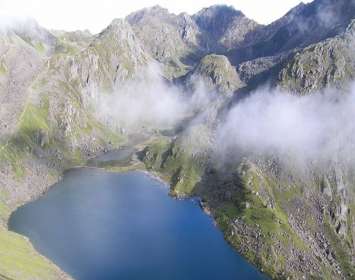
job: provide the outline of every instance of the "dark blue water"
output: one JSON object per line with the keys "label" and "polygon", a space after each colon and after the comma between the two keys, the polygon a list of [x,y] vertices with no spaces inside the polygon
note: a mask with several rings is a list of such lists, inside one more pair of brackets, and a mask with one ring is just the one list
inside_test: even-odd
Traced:
{"label": "dark blue water", "polygon": [[163,280],[172,279],[186,280],[207,279],[215,280],[242,279],[266,279],[240,256],[225,242],[221,233],[213,224],[212,220],[200,209],[196,202],[189,200],[175,200],[168,196],[168,188],[161,183],[140,172],[131,172],[119,174],[109,173],[95,169],[77,169],[66,173],[63,180],[55,186],[43,197],[18,209],[11,217],[9,225],[10,229],[24,235],[28,236],[38,250],[75,278],[80,280],[141,279]]}

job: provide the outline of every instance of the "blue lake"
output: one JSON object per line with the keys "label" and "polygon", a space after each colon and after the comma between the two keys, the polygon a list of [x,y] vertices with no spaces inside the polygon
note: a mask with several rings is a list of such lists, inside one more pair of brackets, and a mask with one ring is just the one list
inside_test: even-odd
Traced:
{"label": "blue lake", "polygon": [[96,169],[75,169],[65,173],[63,180],[54,186],[43,197],[20,208],[12,214],[9,224],[10,229],[30,238],[36,249],[46,256],[74,278],[80,280],[120,280],[140,279],[153,280],[197,280],[267,279],[246,261],[231,248],[224,239],[222,234],[214,225],[212,219],[203,212],[195,200],[176,200],[168,196],[168,187],[160,182],[141,172],[111,173]]}

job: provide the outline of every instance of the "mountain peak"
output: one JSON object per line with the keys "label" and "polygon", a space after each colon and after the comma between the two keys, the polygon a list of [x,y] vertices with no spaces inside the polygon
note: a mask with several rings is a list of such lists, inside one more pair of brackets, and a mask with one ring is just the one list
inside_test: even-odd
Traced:
{"label": "mountain peak", "polygon": [[307,5],[303,2],[301,2],[286,13],[285,16],[289,16],[294,15],[303,10],[303,8]]}
{"label": "mountain peak", "polygon": [[169,16],[170,14],[169,10],[159,5],[155,5],[150,7],[139,10],[128,15],[126,18],[129,22],[138,22],[147,17],[152,17],[163,18]]}
{"label": "mountain peak", "polygon": [[213,54],[209,54],[202,58],[199,64],[195,68],[192,72],[187,78],[187,84],[192,88],[196,88],[199,81],[203,81],[208,90],[215,90],[222,93],[226,94],[230,94],[243,86],[238,74],[226,56]]}
{"label": "mountain peak", "polygon": [[217,48],[225,48],[229,49],[238,45],[245,40],[245,36],[259,26],[256,22],[246,17],[241,11],[237,10],[232,6],[220,5],[216,5],[203,9],[194,15],[193,18],[200,29],[209,34],[211,43],[212,46],[217,43]]}
{"label": "mountain peak", "polygon": [[163,7],[159,5],[155,5],[147,8],[145,8],[137,12],[137,13],[144,12],[142,13],[157,14],[169,14],[169,10],[168,9]]}
{"label": "mountain peak", "polygon": [[221,16],[228,17],[228,18],[238,16],[242,16],[243,18],[244,14],[241,11],[237,10],[232,6],[224,5],[214,5],[209,7],[208,7],[201,10],[194,15],[195,18],[213,18]]}
{"label": "mountain peak", "polygon": [[101,35],[113,32],[116,33],[126,32],[133,33],[131,26],[125,19],[121,19],[117,18],[112,21],[107,28],[106,28],[98,35]]}
{"label": "mountain peak", "polygon": [[235,47],[231,54],[233,63],[249,60],[258,57],[274,56],[275,54],[287,52],[296,48],[303,48],[326,39],[343,33],[349,25],[355,14],[355,1],[351,0],[315,0],[307,4],[301,3],[292,9],[282,17],[270,24],[258,29],[248,37],[250,39],[241,48]]}
{"label": "mountain peak", "polygon": [[109,26],[121,26],[127,24],[124,19],[117,18],[113,20],[112,21]]}

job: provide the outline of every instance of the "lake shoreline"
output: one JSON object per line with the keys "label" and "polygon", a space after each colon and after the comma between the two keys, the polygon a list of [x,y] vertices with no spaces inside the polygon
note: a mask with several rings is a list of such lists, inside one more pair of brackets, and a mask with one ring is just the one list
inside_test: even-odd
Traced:
{"label": "lake shoreline", "polygon": [[[137,177],[136,176],[134,173],[130,175],[129,172],[109,172],[102,168],[88,167],[90,168],[84,167],[76,167],[71,169],[64,173],[69,175],[67,176],[74,176],[71,178],[75,178],[75,180],[81,180],[86,177],[85,176],[85,174],[91,174],[90,171],[90,169],[97,170],[101,170],[104,172],[100,176],[101,172],[92,174],[94,177],[92,178],[103,176],[110,176],[112,175],[106,175],[112,173],[113,174],[119,174],[124,175],[125,178],[128,178],[126,177],[128,174],[128,177],[133,178]],[[163,180],[155,174],[150,173],[150,172],[142,170],[134,170],[134,172],[138,172],[142,176],[147,178],[143,180],[148,180],[147,183],[151,179],[159,183],[165,190],[170,190],[167,188],[166,187],[170,185],[168,184]],[[197,210],[193,210],[196,211],[200,212],[199,217],[201,217],[205,216],[205,213],[202,211],[200,211],[204,209],[201,206],[200,199],[192,198],[185,198],[180,200],[187,201],[182,204],[178,204],[181,205],[178,207],[183,208],[187,207],[183,205],[186,203],[190,205],[196,205],[192,207]],[[222,238],[223,242],[228,249],[229,250],[233,252],[233,255],[236,254],[235,256],[238,256],[238,259],[247,265],[245,268],[247,272],[250,269],[252,269],[252,271],[257,271],[255,266],[250,263],[234,250],[234,248],[229,245],[225,240],[226,239]],[[80,170],[81,168],[84,172],[82,174],[83,174],[84,178],[77,177],[77,175],[81,176],[80,173],[69,174],[67,173],[71,170]],[[164,190],[164,193],[160,193],[167,199],[164,198],[162,201],[166,200],[169,201],[172,199],[176,199],[176,197],[173,197],[169,195]],[[74,182],[72,188],[74,189],[72,190],[79,188],[79,192],[81,187],[82,189],[84,185],[85,187],[87,183],[85,183],[82,186],[78,185]],[[211,216],[209,216],[208,220],[210,224],[211,227],[215,227],[215,224]],[[171,216],[168,223],[174,223],[174,229],[176,225],[177,226],[179,227],[179,223],[175,222],[173,221],[175,220],[170,220],[175,216]],[[97,194],[104,195],[105,195],[105,192],[102,193],[102,192],[99,184],[98,188],[96,187]],[[49,197],[53,197],[53,193],[62,193],[62,191],[57,190],[56,192],[52,187],[48,189],[52,191],[53,191],[51,196],[49,196]],[[214,231],[216,235],[221,234],[222,234],[223,237],[223,234],[218,227]],[[155,189],[149,190],[151,189],[145,189],[143,193],[146,192],[152,193],[156,193],[157,192],[153,190]],[[57,264],[61,267],[61,263],[57,263],[54,258],[48,258],[54,261],[53,262]],[[194,238],[198,238],[199,239],[202,237],[202,241],[205,237],[205,235],[201,235],[203,236],[195,236]],[[90,177],[85,179],[87,182],[92,182],[91,175]],[[43,252],[41,248],[36,246],[38,245],[35,241],[36,247],[41,252]],[[135,193],[137,192],[136,187],[134,187],[134,188],[131,192]],[[53,222],[57,223],[57,222],[62,225],[58,219],[57,221],[54,217],[55,222],[54,220]],[[121,197],[124,201],[127,196],[123,195]],[[47,197],[39,203],[39,205],[48,198],[48,196]],[[195,219],[196,218],[193,214],[191,217],[191,219]],[[63,270],[68,271],[66,267],[64,265]],[[151,200],[147,200],[147,202],[143,202],[146,203],[152,203],[152,202],[148,202]],[[30,208],[37,204],[32,204],[34,205],[30,205],[29,208]],[[234,264],[237,265],[242,265],[237,263],[239,263],[238,261]],[[79,205],[81,204],[75,203],[72,205]],[[183,210],[188,212],[189,206],[187,209]],[[38,219],[40,220],[39,222],[40,224],[42,220],[43,222],[43,219]],[[99,210],[99,208],[95,207],[92,208]],[[46,211],[41,211],[41,213],[44,213],[48,211]],[[183,225],[181,223],[180,228],[181,226],[185,227],[185,225]],[[54,205],[52,202],[48,205]],[[187,218],[187,221],[189,221],[190,221],[190,218]],[[107,190],[107,186],[103,189],[106,190]],[[116,213],[120,213],[120,211],[116,211]],[[214,257],[214,253],[210,256]],[[146,216],[149,217],[153,217],[150,215]],[[54,186],[60,187],[56,184]],[[206,233],[208,237],[208,235],[211,233]],[[79,195],[80,198],[83,198],[81,197],[83,196]],[[37,219],[35,224],[38,223]],[[232,267],[234,262],[231,263]],[[116,199],[113,199],[113,201],[116,201]],[[101,211],[105,211],[107,210],[102,210],[101,208]],[[22,210],[26,212],[28,210]],[[27,227],[29,225],[23,225]],[[171,240],[169,238],[169,236],[167,240]],[[200,250],[196,250],[201,252],[203,252]],[[75,274],[71,276],[75,277]],[[192,202],[187,202],[190,200]],[[154,205],[157,204],[153,202]],[[157,205],[158,205],[161,203],[159,202]],[[106,250],[102,248],[101,248],[102,250]],[[52,213],[50,210],[49,213]],[[189,223],[189,222],[186,225],[186,227]],[[62,183],[64,184],[63,182],[65,182],[64,180]],[[174,203],[171,205],[175,205]],[[186,217],[190,217],[189,215]],[[163,222],[164,224],[165,226],[165,222]],[[159,197],[158,200],[160,201]],[[119,203],[120,205],[120,202],[116,202]],[[70,211],[70,207],[69,210],[67,211]],[[69,183],[65,183],[66,184],[68,184]],[[97,211],[95,210],[94,210],[95,212]],[[110,213],[112,212],[110,211],[109,211]],[[100,248],[100,246],[99,247],[96,248]],[[45,255],[49,256],[46,254],[45,254]],[[247,267],[251,266],[250,267],[250,268]],[[95,184],[97,183],[92,183]],[[131,185],[134,186],[136,185]],[[61,187],[62,188],[63,188],[63,186]],[[78,278],[81,279],[83,278]],[[253,270],[252,268],[253,266]]]}
{"label": "lake shoreline", "polygon": [[[168,178],[159,172],[148,170],[145,166],[143,162],[136,157],[137,150],[135,150],[129,157],[128,163],[126,158],[122,160],[123,165],[101,166],[98,165],[94,166],[89,164],[92,159],[88,159],[84,165],[77,165],[64,170],[54,183],[47,186],[47,188],[36,196],[32,197],[30,200],[20,204],[12,210],[7,220],[6,226],[9,231],[9,221],[14,212],[24,205],[35,201],[44,196],[64,178],[65,174],[73,170],[88,169],[99,170],[110,173],[121,174],[134,171],[139,172],[160,183],[166,187],[168,191],[168,194],[171,198],[179,200],[185,200],[194,199],[203,213],[208,216],[209,216],[213,223],[214,227],[224,235],[226,233],[219,227],[211,209],[206,202],[203,202],[201,198],[197,196],[180,195],[180,196],[171,191],[171,185]],[[72,279],[70,275],[68,275],[55,263],[49,259],[50,262],[61,271],[66,276],[62,279]],[[224,238],[230,248],[239,255],[238,250],[229,242],[227,238]],[[250,262],[245,258],[243,257],[245,261],[254,266],[254,264]],[[20,235],[25,239],[32,243],[26,236]],[[34,248],[37,253],[47,259],[46,257],[41,254]],[[108,154],[112,151],[109,151],[100,155]],[[124,146],[130,148],[130,146]]]}

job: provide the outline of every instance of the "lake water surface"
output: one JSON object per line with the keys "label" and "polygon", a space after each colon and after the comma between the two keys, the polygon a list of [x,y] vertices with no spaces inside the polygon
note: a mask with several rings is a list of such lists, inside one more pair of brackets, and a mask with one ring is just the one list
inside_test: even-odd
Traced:
{"label": "lake water surface", "polygon": [[168,196],[168,187],[156,180],[141,172],[111,173],[96,169],[83,168],[69,171],[64,176],[63,180],[50,189],[43,197],[20,208],[12,215],[9,224],[10,229],[28,237],[39,251],[76,279],[81,280],[128,280],[133,279],[160,280],[199,280],[266,279],[253,266],[248,263],[227,244],[221,232],[213,225],[213,221],[203,212],[194,200],[176,200]]}

